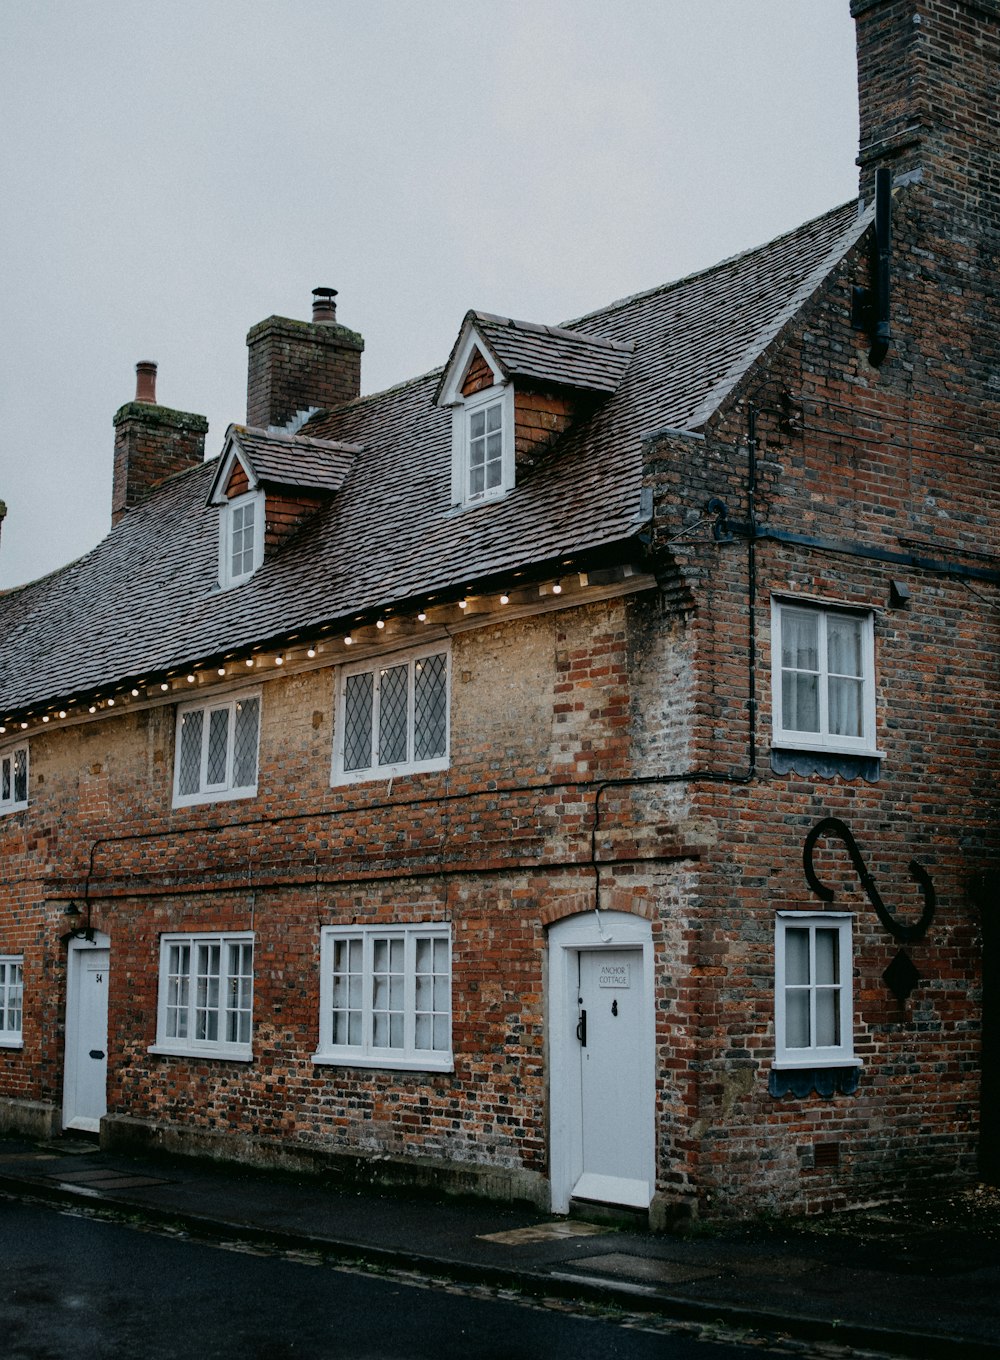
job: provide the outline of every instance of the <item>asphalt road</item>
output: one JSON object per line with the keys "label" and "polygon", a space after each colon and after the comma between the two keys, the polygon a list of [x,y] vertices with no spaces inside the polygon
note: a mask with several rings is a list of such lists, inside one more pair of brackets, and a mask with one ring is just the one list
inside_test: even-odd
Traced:
{"label": "asphalt road", "polygon": [[196,1356],[201,1360],[327,1360],[530,1360],[566,1356],[576,1360],[731,1360],[761,1353],[760,1348],[714,1343],[667,1331],[656,1319],[628,1323],[496,1296],[469,1288],[401,1280],[334,1268],[315,1259],[263,1254],[203,1243],[0,1197],[0,1352],[6,1360],[138,1360]]}

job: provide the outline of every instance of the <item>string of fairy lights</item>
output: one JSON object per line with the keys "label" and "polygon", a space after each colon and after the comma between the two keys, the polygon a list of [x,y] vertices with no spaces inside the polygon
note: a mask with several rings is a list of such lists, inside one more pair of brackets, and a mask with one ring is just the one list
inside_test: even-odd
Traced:
{"label": "string of fairy lights", "polygon": [[357,615],[346,632],[335,623],[320,626],[308,641],[292,637],[282,645],[246,648],[140,678],[131,678],[78,695],[47,703],[43,712],[34,707],[12,713],[0,722],[0,738],[39,730],[54,722],[75,721],[117,710],[126,710],[138,699],[144,706],[187,691],[190,687],[228,680],[293,664],[304,667],[321,657],[328,665],[347,649],[366,644],[376,647],[390,638],[402,641],[417,632],[418,625],[438,625],[446,630],[476,616],[484,621],[510,605],[532,605],[536,610],[541,599],[566,595],[573,600],[586,591],[591,582],[585,571],[545,581],[517,584],[498,592],[477,593],[471,586],[458,600],[430,600],[410,613],[384,609],[377,614]]}

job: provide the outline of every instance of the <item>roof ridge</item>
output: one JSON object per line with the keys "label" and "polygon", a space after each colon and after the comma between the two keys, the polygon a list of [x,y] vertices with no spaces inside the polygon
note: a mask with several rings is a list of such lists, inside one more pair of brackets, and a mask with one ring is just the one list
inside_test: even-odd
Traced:
{"label": "roof ridge", "polygon": [[564,338],[583,344],[594,345],[632,354],[634,350],[634,343],[615,340],[606,336],[573,330],[563,326],[528,321],[474,311],[473,316],[487,324],[494,323],[510,328],[516,328],[558,338]]}
{"label": "roof ridge", "polygon": [[[231,431],[241,431],[252,436],[258,436],[264,440],[297,444],[304,443],[324,449],[352,452],[360,451],[361,445],[347,441],[297,433],[293,434],[282,430],[273,431],[262,427],[256,427],[234,422],[228,427],[227,434]],[[315,415],[324,413],[322,407]]]}

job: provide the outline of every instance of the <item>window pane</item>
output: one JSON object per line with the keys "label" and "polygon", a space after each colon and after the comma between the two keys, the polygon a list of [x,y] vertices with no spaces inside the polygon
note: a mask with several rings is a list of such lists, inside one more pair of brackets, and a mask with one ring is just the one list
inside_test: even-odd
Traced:
{"label": "window pane", "polygon": [[13,755],[14,777],[14,801],[19,803],[27,800],[27,750],[23,748],[14,751]]}
{"label": "window pane", "polygon": [[790,989],[786,992],[785,1005],[786,1033],[786,1047],[791,1048],[809,1048],[809,990]]}
{"label": "window pane", "polygon": [[229,724],[229,706],[210,710],[208,740],[206,775],[206,784],[210,787],[225,786],[227,763]]}
{"label": "window pane", "polygon": [[216,944],[199,944],[196,951],[195,1008],[195,1039],[215,1041],[219,1038],[218,1029],[220,956],[220,946]]}
{"label": "window pane", "polygon": [[785,609],[781,616],[782,667],[817,672],[819,664],[818,638],[819,614]]}
{"label": "window pane", "polygon": [[481,439],[485,432],[485,413],[481,410],[473,413],[470,418],[470,436],[472,440],[477,440]]}
{"label": "window pane", "polygon": [[787,731],[819,732],[819,704],[818,677],[800,672],[786,672],[782,676],[782,726]]}
{"label": "window pane", "polygon": [[414,760],[424,760],[444,756],[447,744],[447,671],[445,654],[439,654],[417,660],[414,664]]}
{"label": "window pane", "polygon": [[862,705],[863,701],[863,681],[844,678],[831,678],[829,682],[829,729],[832,734],[859,737],[863,735]]}
{"label": "window pane", "polygon": [[232,782],[234,788],[251,787],[256,784],[259,713],[259,698],[253,698],[237,701],[235,707],[233,769]]}
{"label": "window pane", "polygon": [[254,560],[254,548],[255,502],[250,502],[231,509],[231,576],[237,577],[253,572]]}
{"label": "window pane", "polygon": [[809,961],[809,928],[790,928],[785,931],[785,980],[787,985],[806,985],[810,982]]}
{"label": "window pane", "polygon": [[502,405],[498,402],[489,406],[486,411],[486,429],[490,432],[499,431],[501,427],[502,413]]}
{"label": "window pane", "polygon": [[229,944],[226,986],[227,997],[226,1010],[226,1040],[232,1043],[250,1043],[252,1007],[252,944],[248,942]]}
{"label": "window pane", "polygon": [[834,1046],[840,1043],[838,1014],[839,1006],[839,989],[827,988],[818,988],[816,992],[816,1044],[822,1046]]}
{"label": "window pane", "polygon": [[863,675],[862,654],[862,620],[834,614],[827,616],[827,667],[830,674],[859,678]]}
{"label": "window pane", "polygon": [[187,1038],[188,1031],[190,945],[171,944],[168,951],[167,971],[166,1024],[166,1036],[172,1038]]}
{"label": "window pane", "polygon": [[381,671],[379,691],[379,765],[385,765],[405,762],[407,758],[407,729],[408,665],[390,667]]}
{"label": "window pane", "polygon": [[201,750],[204,714],[203,710],[195,710],[181,714],[180,739],[180,755],[178,775],[178,791],[181,795],[198,793],[200,789]]}
{"label": "window pane", "polygon": [[832,929],[816,929],[815,934],[815,983],[820,984],[833,984],[839,982],[838,932]]}
{"label": "window pane", "polygon": [[344,724],[344,769],[348,771],[370,768],[372,761],[372,716],[374,685],[374,678],[371,671],[348,676],[345,685]]}
{"label": "window pane", "polygon": [[4,757],[0,769],[0,797],[2,801],[6,802],[11,800],[11,777],[12,761],[10,757]]}
{"label": "window pane", "polygon": [[470,470],[470,495],[474,497],[482,494],[485,487],[485,470],[480,459],[478,466],[473,466]]}

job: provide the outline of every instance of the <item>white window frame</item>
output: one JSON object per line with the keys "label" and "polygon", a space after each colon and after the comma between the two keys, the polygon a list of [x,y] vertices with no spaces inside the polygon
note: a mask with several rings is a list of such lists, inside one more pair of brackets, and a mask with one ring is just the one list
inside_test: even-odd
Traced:
{"label": "white window frame", "polygon": [[[446,770],[450,763],[450,742],[452,682],[451,677],[451,652],[447,642],[442,641],[433,645],[375,656],[339,668],[336,683],[336,717],[331,782],[335,785],[396,778],[403,775]],[[413,758],[415,667],[424,659],[443,654],[446,693],[445,746],[443,754],[420,760]],[[407,760],[379,765],[377,759],[379,701],[381,676],[388,670],[403,665],[408,667],[407,694]],[[363,673],[371,673],[373,677],[371,764],[361,769],[345,770],[344,765],[344,751],[346,736],[346,721],[345,717],[348,678]]]}
{"label": "white window frame", "polygon": [[0,954],[0,1048],[23,1048],[23,954]]}
{"label": "white window frame", "polygon": [[[821,913],[813,911],[779,911],[775,919],[775,1055],[771,1066],[777,1069],[809,1069],[833,1066],[862,1066],[861,1060],[854,1057],[853,958],[852,927],[854,917],[849,913]],[[787,934],[792,929],[809,930],[809,982],[799,988],[809,995],[810,1037],[815,1040],[816,1000],[821,991],[835,992],[841,1042],[831,1045],[810,1044],[804,1048],[787,1044],[787,990],[789,985],[786,980]],[[837,941],[838,980],[833,984],[817,983],[815,972],[815,937],[817,929],[836,931]]]}
{"label": "white window frame", "polygon": [[[178,705],[175,722],[175,751],[173,789],[173,808],[253,797],[257,795],[259,774],[262,702],[260,689],[240,692],[225,698],[203,699]],[[258,710],[253,784],[248,785],[234,785],[235,722],[238,704],[256,699]],[[203,714],[199,787],[196,792],[182,793],[180,789],[183,720],[186,715],[200,710]],[[210,725],[210,714],[218,709],[227,711],[227,738],[225,779],[221,782],[209,783],[207,766]]]}
{"label": "white window frame", "polygon": [[[326,926],[321,932],[319,1043],[312,1060],[317,1064],[375,1067],[391,1070],[408,1070],[449,1072],[454,1070],[452,1039],[452,998],[453,984],[451,930],[450,924],[425,922],[411,925]],[[436,1011],[436,1016],[446,1016],[448,1048],[417,1048],[415,1042],[416,1014],[416,945],[422,939],[445,944],[447,953],[447,1010]],[[399,1045],[375,1047],[374,1039],[374,968],[375,942],[384,940],[402,940],[404,947],[403,982],[403,1040]],[[359,943],[362,957],[360,970],[355,975],[359,980],[360,996],[351,996],[351,1009],[360,1011],[361,1037],[357,1044],[335,1044],[333,1039],[334,975],[335,944],[342,941]]]}
{"label": "white window frame", "polygon": [[[8,746],[0,750],[0,816],[27,808],[30,772],[28,743],[23,742]],[[19,754],[23,755],[24,767],[24,799],[18,799],[16,785],[16,762]],[[4,795],[3,788],[4,780],[8,785],[8,795]]]}
{"label": "white window frame", "polygon": [[[464,398],[453,410],[453,500],[465,507],[480,505],[503,497],[515,484],[514,435],[514,392],[511,384],[497,384]],[[499,484],[474,494],[471,487],[472,420],[475,415],[493,406],[499,406],[501,421],[501,472]]]}
{"label": "white window frame", "polygon": [[[873,611],[839,606],[795,597],[772,597],[771,606],[772,696],[772,746],[780,748],[856,755],[882,758],[885,753],[876,746],[876,707],[874,621]],[[784,618],[791,612],[812,614],[819,619],[818,675],[819,732],[802,731],[784,726],[782,682],[783,668],[782,626]],[[829,671],[827,661],[827,626],[831,616],[848,617],[861,622],[862,674],[862,735],[858,737],[830,732],[829,727]]]}
{"label": "white window frame", "polygon": [[[255,934],[252,930],[231,932],[182,932],[161,934],[158,990],[156,1042],[148,1048],[148,1053],[161,1055],[209,1057],[233,1061],[252,1060],[254,959]],[[234,1039],[226,1033],[230,1017],[248,1013],[247,1039]],[[250,949],[249,998],[238,986],[247,974],[234,972],[233,962],[242,962],[243,951],[248,944]],[[219,973],[212,975],[198,971],[208,949],[219,948]],[[216,1037],[197,1037],[200,1015],[214,1017]],[[199,988],[198,977],[218,977],[218,991],[214,998]],[[187,949],[184,972],[178,971],[182,960],[172,952]],[[185,985],[172,988],[171,981],[174,977],[186,979]],[[236,1006],[227,1005],[234,997],[234,983]],[[178,1026],[184,1030],[183,1034],[176,1034]],[[172,964],[179,965],[175,974]]]}
{"label": "white window frame", "polygon": [[[251,490],[224,502],[220,506],[219,539],[219,580],[221,589],[228,589],[241,583],[253,575],[263,562],[265,522],[265,493],[259,489]],[[249,505],[254,507],[252,566],[238,572],[233,570],[233,545],[234,523],[238,513],[242,513]]]}

